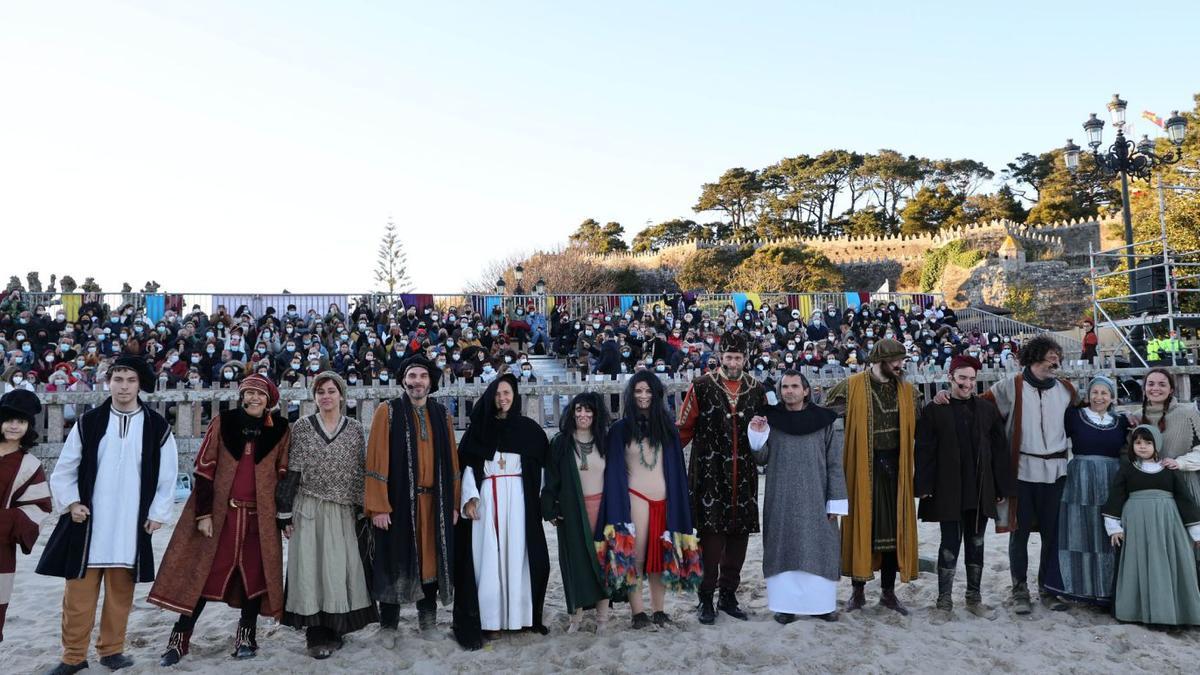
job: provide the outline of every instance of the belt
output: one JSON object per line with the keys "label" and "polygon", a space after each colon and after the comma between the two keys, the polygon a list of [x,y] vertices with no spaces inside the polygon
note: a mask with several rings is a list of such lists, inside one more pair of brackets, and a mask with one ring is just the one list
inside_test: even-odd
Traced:
{"label": "belt", "polygon": [[1019,454],[1045,460],[1060,459],[1066,459],[1068,456],[1068,451],[1064,450],[1056,453],[1045,455],[1022,452]]}
{"label": "belt", "polygon": [[434,494],[434,487],[429,487],[417,486],[414,490],[416,495],[429,494]]}
{"label": "belt", "polygon": [[232,508],[241,508],[249,510],[256,510],[257,502],[249,501],[237,500],[231,498],[228,505]]}

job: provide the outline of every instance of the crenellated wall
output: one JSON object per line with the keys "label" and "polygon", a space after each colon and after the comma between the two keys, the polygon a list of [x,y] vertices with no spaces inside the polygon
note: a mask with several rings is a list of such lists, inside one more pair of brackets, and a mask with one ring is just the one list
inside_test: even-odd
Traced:
{"label": "crenellated wall", "polygon": [[691,253],[704,248],[750,246],[756,249],[768,245],[801,245],[820,251],[833,262],[850,264],[856,261],[889,260],[897,261],[923,256],[926,251],[960,239],[967,240],[973,247],[994,253],[1008,233],[1024,244],[1033,244],[1046,251],[1047,257],[1086,257],[1089,243],[1100,246],[1100,222],[1096,220],[1074,220],[1048,224],[1030,225],[1003,220],[996,220],[941,230],[936,233],[909,235],[846,237],[802,236],[766,239],[690,240],[665,247],[657,251],[641,253],[616,253],[595,257],[606,265],[641,268],[672,267],[682,263]]}

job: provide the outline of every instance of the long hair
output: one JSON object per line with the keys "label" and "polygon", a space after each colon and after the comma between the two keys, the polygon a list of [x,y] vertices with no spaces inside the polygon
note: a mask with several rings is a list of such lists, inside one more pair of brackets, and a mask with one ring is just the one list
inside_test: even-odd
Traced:
{"label": "long hair", "polygon": [[489,384],[482,396],[476,402],[470,413],[471,426],[476,428],[484,434],[483,438],[491,438],[496,419],[497,407],[495,401],[495,396],[500,383],[509,383],[514,393],[512,406],[508,412],[509,417],[520,415],[522,410],[517,378],[511,374],[506,373],[499,376]]}
{"label": "long hair", "polygon": [[603,457],[605,453],[607,431],[610,424],[610,414],[602,396],[596,393],[586,392],[575,396],[561,416],[559,427],[560,432],[564,437],[571,438],[577,429],[574,414],[576,406],[590,410],[593,414],[592,433],[596,449]]}
{"label": "long hair", "polygon": [[[634,374],[629,380],[623,394],[624,416],[634,440],[648,439],[652,444],[662,447],[677,434],[674,421],[665,405],[665,389],[659,377],[654,372],[642,370]],[[649,385],[652,397],[650,407],[645,417],[644,427],[638,423],[639,413],[633,395],[636,386],[643,381]]]}
{"label": "long hair", "polygon": [[1160,431],[1165,432],[1167,415],[1174,397],[1176,389],[1174,380],[1171,374],[1165,368],[1153,368],[1147,372],[1143,379],[1142,384],[1143,393],[1142,418],[1145,419],[1147,412],[1148,399],[1145,395],[1145,383],[1151,375],[1158,374],[1162,375],[1167,381],[1171,389],[1170,393],[1164,402],[1161,416],[1157,424]]}
{"label": "long hair", "polygon": [[35,421],[28,418],[23,415],[11,410],[0,411],[0,424],[6,423],[10,420],[24,420],[28,423],[26,432],[18,442],[19,449],[28,451],[36,445],[39,434],[36,429]]}

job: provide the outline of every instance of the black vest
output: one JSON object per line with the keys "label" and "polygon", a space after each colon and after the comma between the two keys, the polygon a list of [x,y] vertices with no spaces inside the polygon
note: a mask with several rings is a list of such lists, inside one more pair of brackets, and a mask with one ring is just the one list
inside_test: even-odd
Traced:
{"label": "black vest", "polygon": [[[164,417],[143,405],[143,430],[137,529],[137,549],[134,572],[136,582],[153,582],[155,569],[151,538],[142,527],[156,492],[161,459],[161,449],[170,436],[171,427]],[[82,523],[75,523],[68,513],[63,513],[60,518],[46,545],[36,570],[39,574],[70,579],[82,578],[86,574],[93,519],[89,518]],[[107,430],[111,408],[111,399],[107,399],[102,405],[82,415],[77,423],[81,444],[81,456],[77,478],[80,503],[91,508],[98,468],[99,446]]]}

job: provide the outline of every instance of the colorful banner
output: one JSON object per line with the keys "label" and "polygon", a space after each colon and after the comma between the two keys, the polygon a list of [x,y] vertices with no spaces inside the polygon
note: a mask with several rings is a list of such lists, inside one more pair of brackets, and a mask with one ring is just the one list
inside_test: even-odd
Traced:
{"label": "colorful banner", "polygon": [[753,302],[756,310],[761,307],[761,299],[758,293],[751,292],[749,293],[731,293],[735,311],[739,313],[745,311],[747,302]]}

